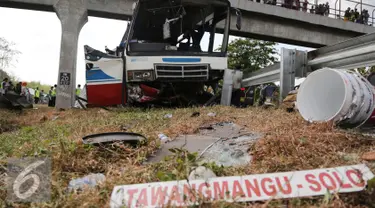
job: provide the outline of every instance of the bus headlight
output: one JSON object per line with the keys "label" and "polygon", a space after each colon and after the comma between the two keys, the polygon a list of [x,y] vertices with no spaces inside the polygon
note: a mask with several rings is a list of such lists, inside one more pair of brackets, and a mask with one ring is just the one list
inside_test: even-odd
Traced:
{"label": "bus headlight", "polygon": [[153,81],[154,79],[154,75],[153,71],[128,71],[128,81]]}

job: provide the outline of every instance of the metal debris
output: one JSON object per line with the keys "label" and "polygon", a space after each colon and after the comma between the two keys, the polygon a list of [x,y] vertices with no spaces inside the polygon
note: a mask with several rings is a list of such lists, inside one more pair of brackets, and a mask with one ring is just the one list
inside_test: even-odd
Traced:
{"label": "metal debris", "polygon": [[224,167],[233,166],[238,166],[245,165],[250,163],[252,159],[248,152],[250,145],[254,143],[258,139],[260,138],[260,135],[252,134],[235,138],[222,139],[214,144],[209,148],[202,154],[203,161],[210,162],[214,162],[218,165],[223,165]]}
{"label": "metal debris", "polygon": [[219,165],[228,166],[236,166],[245,165],[251,162],[251,157],[248,152],[249,147],[262,135],[247,132],[241,127],[231,122],[223,122],[206,126],[199,128],[199,133],[194,135],[182,135],[163,145],[161,149],[152,156],[147,162],[158,162],[164,159],[164,157],[172,154],[168,149],[175,148],[183,148],[191,152],[197,152],[201,155],[197,158],[204,162],[214,162]]}

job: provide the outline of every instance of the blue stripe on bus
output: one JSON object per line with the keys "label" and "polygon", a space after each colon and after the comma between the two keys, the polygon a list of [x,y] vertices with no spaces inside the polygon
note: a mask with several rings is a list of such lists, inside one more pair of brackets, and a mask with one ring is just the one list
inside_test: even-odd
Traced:
{"label": "blue stripe on bus", "polygon": [[96,69],[95,67],[95,70],[92,70],[86,71],[86,79],[87,81],[94,80],[115,80],[115,78],[110,76],[104,72],[100,69]]}
{"label": "blue stripe on bus", "polygon": [[171,62],[175,63],[180,62],[190,62],[188,63],[197,62],[201,62],[201,58],[162,58],[163,62]]}

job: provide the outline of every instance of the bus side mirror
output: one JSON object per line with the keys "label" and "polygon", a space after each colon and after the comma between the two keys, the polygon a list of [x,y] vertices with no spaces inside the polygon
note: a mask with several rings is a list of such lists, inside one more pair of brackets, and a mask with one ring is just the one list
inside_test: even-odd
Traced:
{"label": "bus side mirror", "polygon": [[241,30],[242,26],[242,14],[240,10],[239,9],[235,9],[237,18],[236,22],[236,26],[238,30]]}

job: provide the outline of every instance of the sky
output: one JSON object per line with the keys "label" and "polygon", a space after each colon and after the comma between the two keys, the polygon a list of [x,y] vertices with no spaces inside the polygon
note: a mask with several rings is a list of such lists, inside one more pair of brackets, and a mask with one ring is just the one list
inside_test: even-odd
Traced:
{"label": "sky", "polygon": [[[49,12],[42,12],[16,9],[4,8],[0,8],[0,36],[11,42],[15,43],[15,48],[22,53],[17,57],[17,60],[6,70],[16,76],[23,81],[39,81],[43,84],[51,85],[56,84],[58,75],[61,32],[61,24],[55,13]],[[83,45],[89,45],[96,49],[104,51],[105,45],[111,49],[117,47],[126,29],[127,22],[118,20],[89,17],[89,20],[81,31],[79,38],[77,65],[77,74],[76,83],[81,85],[85,83],[85,66]],[[314,49],[282,44],[278,44],[275,48],[279,51],[281,47],[290,48],[295,48],[299,50],[305,50],[309,51]],[[342,9],[349,6],[354,7],[356,3],[345,2],[343,0]],[[204,36],[203,44],[208,44],[208,37]],[[332,9],[334,5],[335,0],[329,0]],[[374,0],[363,0],[363,2],[369,3]],[[320,4],[326,1],[319,0]],[[236,37],[231,37],[232,41]],[[368,9],[371,13],[372,10]]]}

